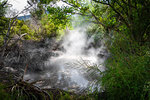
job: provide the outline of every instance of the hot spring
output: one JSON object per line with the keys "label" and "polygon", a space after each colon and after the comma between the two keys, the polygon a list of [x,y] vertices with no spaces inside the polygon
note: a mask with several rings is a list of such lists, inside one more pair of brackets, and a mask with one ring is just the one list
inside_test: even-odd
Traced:
{"label": "hot spring", "polygon": [[[76,29],[72,30],[68,30],[68,31],[64,36],[59,44],[60,49],[52,50],[50,51],[52,51],[54,55],[48,56],[48,59],[44,60],[43,62],[38,61],[39,65],[40,63],[44,63],[39,66],[41,67],[41,71],[35,72],[31,71],[27,72],[24,76],[24,80],[29,80],[29,82],[37,81],[36,86],[38,86],[42,88],[57,88],[69,91],[77,92],[81,92],[89,90],[89,87],[92,87],[93,90],[95,86],[96,88],[96,82],[98,77],[100,77],[99,73],[105,70],[105,69],[104,65],[103,65],[106,58],[106,54],[104,54],[106,48],[105,48],[103,44],[99,47],[95,48],[92,44],[94,42],[94,38],[93,37],[89,37],[83,29],[79,28]],[[48,54],[50,50],[45,50],[45,48],[43,47],[38,49],[36,48],[28,49],[28,50],[31,54],[33,58],[34,54],[36,51],[41,52],[48,52],[45,54]],[[36,57],[37,59],[41,57]],[[95,70],[100,70],[98,71],[93,71]],[[100,86],[97,87],[100,89]],[[94,74],[90,74],[94,72]],[[104,56],[99,56],[102,55]]]}

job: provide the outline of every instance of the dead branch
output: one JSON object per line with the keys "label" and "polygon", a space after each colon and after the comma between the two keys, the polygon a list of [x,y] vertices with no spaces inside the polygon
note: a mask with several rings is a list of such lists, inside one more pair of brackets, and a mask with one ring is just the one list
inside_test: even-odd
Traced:
{"label": "dead branch", "polygon": [[17,44],[19,40],[23,40],[21,38],[28,34],[29,33],[26,33],[22,34],[16,39],[15,40],[12,44],[13,45]]}
{"label": "dead branch", "polygon": [[[8,41],[10,36],[10,32],[12,27],[16,21],[17,17],[25,11],[31,8],[32,6],[31,4],[30,6],[24,9],[15,16],[12,18],[10,18],[9,23],[9,24],[6,35],[4,38],[4,40],[2,50],[1,57],[0,58],[3,59],[7,45],[8,45]],[[20,36],[20,38],[24,36],[25,35],[27,34],[24,34]]]}

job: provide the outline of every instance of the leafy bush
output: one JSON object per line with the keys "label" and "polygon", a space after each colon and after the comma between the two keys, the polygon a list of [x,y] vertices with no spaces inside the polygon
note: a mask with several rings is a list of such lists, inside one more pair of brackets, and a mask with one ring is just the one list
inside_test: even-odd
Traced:
{"label": "leafy bush", "polygon": [[147,44],[140,46],[142,45],[138,45],[138,43],[132,41],[122,36],[119,35],[114,38],[113,43],[110,47],[110,50],[111,56],[107,59],[106,64],[106,70],[103,74],[102,81],[102,85],[107,93],[108,100],[144,100],[149,98],[150,100],[150,95],[148,94],[150,89],[150,66],[149,68],[150,62],[149,64],[150,59],[149,48]]}
{"label": "leafy bush", "polygon": [[0,16],[0,47],[3,43],[3,39],[6,33],[6,31],[8,27],[8,21],[9,19],[2,16],[1,18]]}

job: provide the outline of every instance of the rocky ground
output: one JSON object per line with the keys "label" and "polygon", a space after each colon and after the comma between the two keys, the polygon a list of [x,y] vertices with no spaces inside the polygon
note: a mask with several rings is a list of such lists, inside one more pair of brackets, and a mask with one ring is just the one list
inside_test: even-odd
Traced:
{"label": "rocky ground", "polygon": [[57,44],[54,38],[50,40],[45,40],[37,42],[38,41],[22,41],[22,43],[17,43],[16,45],[8,47],[7,48],[5,51],[5,54],[3,58],[1,58],[0,63],[0,71],[16,74],[16,77],[23,77],[25,69],[26,69],[26,72],[38,72],[43,70],[44,69],[44,65],[43,61],[46,61],[50,56],[55,55],[51,52],[54,51],[52,50],[57,48]]}

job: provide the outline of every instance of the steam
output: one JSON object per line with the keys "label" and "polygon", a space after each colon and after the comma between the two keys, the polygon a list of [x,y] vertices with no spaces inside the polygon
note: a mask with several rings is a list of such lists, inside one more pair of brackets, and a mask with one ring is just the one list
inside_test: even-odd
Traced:
{"label": "steam", "polygon": [[[103,48],[95,48],[91,45],[94,41],[93,37],[89,38],[85,32],[81,29],[79,28],[74,30],[68,31],[64,37],[61,46],[64,50],[59,52],[59,56],[55,57],[51,57],[48,62],[47,65],[51,65],[56,66],[59,68],[58,76],[58,81],[61,81],[63,78],[64,76],[64,79],[70,79],[66,82],[68,82],[70,86],[67,87],[72,87],[74,86],[82,88],[87,88],[90,83],[90,77],[88,77],[84,74],[87,73],[87,69],[88,67],[98,65],[103,63],[104,59],[101,58],[101,61],[98,56],[98,55],[102,49]],[[105,67],[101,66],[100,70],[104,70],[104,68]],[[57,52],[58,54],[58,51],[54,51]]]}
{"label": "steam", "polygon": [[69,31],[68,34],[67,33],[63,40],[62,47],[64,48],[65,52],[61,55],[58,57],[56,58],[62,58],[60,57],[65,58],[72,59],[81,61],[82,60],[87,60],[92,63],[94,64],[98,64],[98,60],[97,56],[99,52],[99,50],[94,48],[95,47],[89,47],[94,40],[92,39],[94,38],[88,38],[86,33],[80,29],[74,29],[76,30]]}
{"label": "steam", "polygon": [[[53,49],[47,50],[49,48],[41,47],[43,48],[38,48],[38,53],[40,53],[42,58],[42,56],[45,56],[49,59],[41,61],[40,56],[38,59],[37,55],[37,48],[33,48],[28,50],[29,51],[34,51],[31,57],[37,59],[37,62],[33,62],[41,66],[35,66],[37,67],[41,67],[40,69],[43,71],[39,72],[33,72],[29,73],[24,76],[24,79],[29,80],[27,79],[32,79],[31,81],[41,80],[45,80],[38,84],[36,84],[42,88],[59,88],[65,90],[70,90],[76,92],[81,92],[81,90],[86,90],[88,86],[89,86],[94,82],[95,82],[97,76],[90,76],[88,72],[88,71],[92,65],[92,67],[96,67],[100,70],[103,71],[105,70],[103,64],[105,60],[105,56],[104,58],[103,53],[105,51],[105,47],[102,45],[98,48],[93,47],[94,40],[93,36],[89,37],[83,29],[85,29],[85,27],[81,27],[83,28],[79,28],[72,30],[67,30],[66,34],[65,35],[59,45],[59,49],[55,50],[51,50]],[[53,55],[49,54],[51,53],[55,55]],[[53,51],[51,52],[47,52],[49,51]],[[51,55],[51,56],[47,56],[49,55]]]}

